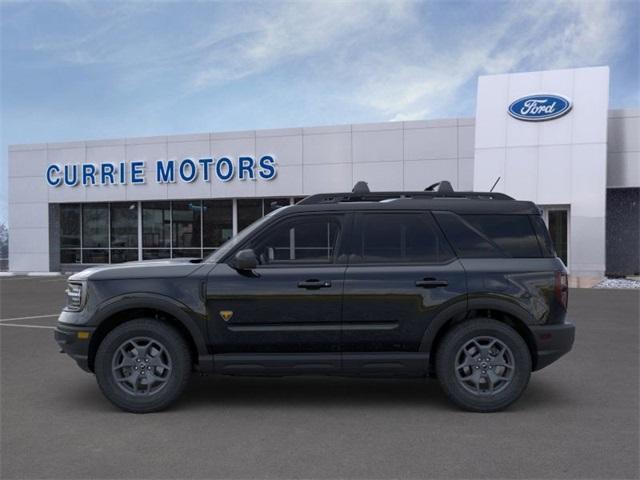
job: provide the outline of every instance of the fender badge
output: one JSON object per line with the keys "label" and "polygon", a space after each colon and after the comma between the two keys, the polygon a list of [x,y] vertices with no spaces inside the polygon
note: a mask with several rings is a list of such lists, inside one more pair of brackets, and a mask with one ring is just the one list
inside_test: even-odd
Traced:
{"label": "fender badge", "polygon": [[219,313],[221,318],[226,322],[230,320],[231,319],[233,315],[233,311],[227,310],[221,310]]}

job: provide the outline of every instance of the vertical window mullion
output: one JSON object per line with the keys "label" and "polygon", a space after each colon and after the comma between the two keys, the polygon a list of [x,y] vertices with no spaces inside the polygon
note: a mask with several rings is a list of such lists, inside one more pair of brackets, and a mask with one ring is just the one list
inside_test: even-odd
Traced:
{"label": "vertical window mullion", "polygon": [[80,209],[79,207],[80,213],[79,217],[80,225],[79,224],[80,232],[80,263],[83,264],[84,262],[84,255],[83,251],[84,247],[83,230],[83,219],[84,205],[80,203]]}
{"label": "vertical window mullion", "polygon": [[232,201],[232,237],[237,235],[238,231],[238,209],[237,200],[235,197]]}
{"label": "vertical window mullion", "polygon": [[204,205],[203,200],[199,200],[200,206],[200,258],[204,258],[204,232],[203,234],[204,224],[203,220],[204,218]]}
{"label": "vertical window mullion", "polygon": [[108,237],[107,241],[108,251],[108,263],[111,264],[111,203],[107,201],[107,216],[108,224],[107,233]]}
{"label": "vertical window mullion", "polygon": [[138,212],[137,219],[137,229],[138,249],[138,261],[142,261],[142,202],[138,200],[137,205]]}

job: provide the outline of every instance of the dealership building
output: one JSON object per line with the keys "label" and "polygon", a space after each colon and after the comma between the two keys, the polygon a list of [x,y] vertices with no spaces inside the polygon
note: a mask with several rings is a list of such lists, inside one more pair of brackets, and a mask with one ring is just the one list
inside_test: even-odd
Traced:
{"label": "dealership building", "polygon": [[10,271],[74,271],[89,265],[159,258],[200,257],[214,251],[221,243],[279,204],[290,204],[311,193],[350,191],[358,180],[366,181],[373,191],[421,190],[437,181],[448,180],[456,190],[497,191],[540,205],[558,252],[575,281],[591,282],[605,275],[637,275],[640,271],[639,247],[640,189],[640,109],[609,110],[609,67],[586,68],[481,76],[478,80],[475,118],[467,118],[295,128],[20,145],[9,146],[9,181]]}

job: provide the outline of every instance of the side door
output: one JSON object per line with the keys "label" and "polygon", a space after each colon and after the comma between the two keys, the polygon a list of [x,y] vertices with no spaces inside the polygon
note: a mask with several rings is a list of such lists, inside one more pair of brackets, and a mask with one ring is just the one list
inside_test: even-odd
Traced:
{"label": "side door", "polygon": [[[315,365],[323,365],[329,369],[339,368],[340,327],[344,276],[346,268],[346,257],[338,255],[346,239],[347,216],[339,213],[310,213],[288,216],[256,233],[236,250],[253,249],[260,263],[254,272],[241,272],[234,269],[229,262],[216,265],[209,275],[207,281],[208,335],[215,354],[239,353],[246,354],[289,354],[334,353],[333,357]],[[250,360],[258,368],[269,368],[270,362],[279,361],[272,356]],[[296,357],[291,365],[280,362],[280,367],[298,367],[300,357]],[[320,357],[309,356],[310,364]]]}
{"label": "side door", "polygon": [[348,267],[345,275],[342,344],[344,369],[362,372],[374,372],[423,373],[427,365],[427,352],[419,352],[420,343],[432,319],[442,310],[455,302],[466,304],[466,280],[464,270],[430,213],[421,211],[387,211],[383,212],[362,212],[355,216]]}

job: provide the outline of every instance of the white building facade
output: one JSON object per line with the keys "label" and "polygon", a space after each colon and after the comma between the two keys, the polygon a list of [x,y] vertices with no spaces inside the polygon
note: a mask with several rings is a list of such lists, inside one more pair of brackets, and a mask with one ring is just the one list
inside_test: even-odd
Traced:
{"label": "white building facade", "polygon": [[458,190],[497,191],[541,205],[558,251],[575,278],[600,278],[606,273],[621,275],[638,274],[638,193],[640,189],[640,109],[608,110],[609,72],[608,67],[574,69],[479,77],[476,118],[415,121],[168,136],[10,146],[9,153],[9,181],[10,271],[73,271],[88,265],[143,259],[206,255],[232,235],[270,210],[272,203],[287,204],[311,193],[348,191],[361,179],[376,191],[422,190],[436,181],[447,180]]}

